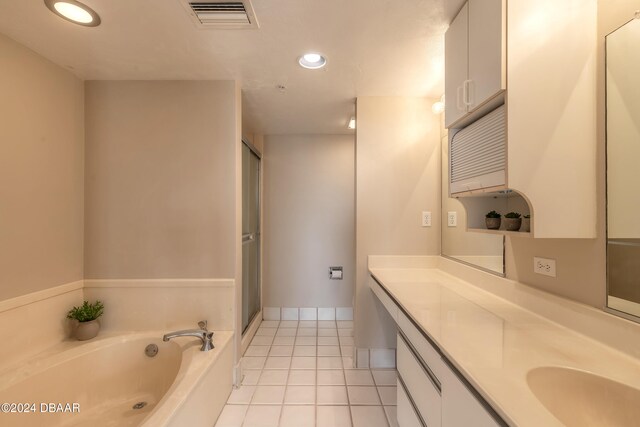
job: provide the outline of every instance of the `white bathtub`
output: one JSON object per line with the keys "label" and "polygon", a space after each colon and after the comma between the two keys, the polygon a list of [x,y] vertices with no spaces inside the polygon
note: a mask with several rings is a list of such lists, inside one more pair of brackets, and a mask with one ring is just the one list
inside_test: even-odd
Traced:
{"label": "white bathtub", "polygon": [[[123,427],[136,426],[154,427],[161,426],[213,426],[232,388],[233,352],[231,342],[232,332],[222,331],[214,335],[214,349],[208,352],[200,352],[200,340],[192,337],[177,338],[169,342],[162,342],[162,332],[110,335],[104,335],[88,342],[68,342],[0,375],[0,405],[5,404],[0,413],[0,427],[59,426]],[[159,349],[158,354],[151,358],[145,355],[145,346],[155,343]],[[132,409],[137,402],[147,402],[141,409]],[[7,409],[17,411],[6,413]]]}

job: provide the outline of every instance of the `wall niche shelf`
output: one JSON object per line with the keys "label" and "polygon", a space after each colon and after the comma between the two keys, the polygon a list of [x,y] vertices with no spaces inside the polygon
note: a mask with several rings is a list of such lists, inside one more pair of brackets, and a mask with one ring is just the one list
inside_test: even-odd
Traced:
{"label": "wall niche shelf", "polygon": [[[465,209],[467,219],[466,230],[470,232],[476,232],[488,234],[496,234],[517,237],[533,237],[533,227],[530,232],[520,231],[509,231],[505,229],[505,214],[512,212],[520,213],[524,218],[524,215],[532,215],[532,208],[524,197],[516,191],[507,189],[494,192],[488,192],[481,194],[476,194],[471,197],[455,197],[461,202]],[[496,230],[491,230],[486,228],[485,218],[487,213],[494,210],[502,215],[502,221],[500,229]],[[533,225],[533,220],[529,222]]]}
{"label": "wall niche shelf", "polygon": [[475,228],[467,228],[467,231],[488,234],[493,234],[510,236],[528,238],[532,238],[531,232],[515,231],[499,230],[495,230]]}

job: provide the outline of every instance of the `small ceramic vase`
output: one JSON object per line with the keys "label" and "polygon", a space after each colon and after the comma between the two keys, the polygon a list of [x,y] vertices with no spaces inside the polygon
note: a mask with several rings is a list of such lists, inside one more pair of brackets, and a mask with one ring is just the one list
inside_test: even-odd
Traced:
{"label": "small ceramic vase", "polygon": [[500,228],[501,222],[501,218],[485,218],[486,220],[486,225],[487,229],[493,230],[497,230]]}
{"label": "small ceramic vase", "polygon": [[75,336],[77,340],[83,341],[88,340],[94,338],[98,334],[100,327],[98,320],[93,320],[86,322],[79,322],[75,331]]}
{"label": "small ceramic vase", "polygon": [[504,218],[505,222],[505,229],[508,231],[517,231],[519,230],[521,226],[522,218]]}

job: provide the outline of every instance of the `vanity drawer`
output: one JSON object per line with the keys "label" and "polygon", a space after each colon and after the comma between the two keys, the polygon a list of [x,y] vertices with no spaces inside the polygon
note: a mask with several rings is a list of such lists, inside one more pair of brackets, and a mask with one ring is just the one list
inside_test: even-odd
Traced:
{"label": "vanity drawer", "polygon": [[453,371],[447,370],[442,378],[443,383],[442,388],[442,417],[441,422],[443,427],[466,427],[470,426],[479,427],[497,427],[508,426],[499,417],[491,414],[491,412],[495,413],[488,405],[480,402],[473,394],[469,387],[463,383]]}
{"label": "vanity drawer", "polygon": [[441,426],[441,405],[440,382],[429,366],[414,352],[401,333],[397,334],[397,368],[399,376],[406,387],[409,398],[414,402],[420,416],[428,427]]}
{"label": "vanity drawer", "polygon": [[437,376],[441,376],[444,370],[448,369],[442,360],[440,354],[424,336],[404,313],[398,311],[397,321],[398,327],[415,349],[419,355],[435,374]]}
{"label": "vanity drawer", "polygon": [[391,298],[387,294],[384,289],[380,286],[371,275],[369,278],[369,284],[372,291],[381,302],[393,319],[393,320],[397,322],[398,312],[399,311],[397,306]]}
{"label": "vanity drawer", "polygon": [[414,404],[409,398],[405,390],[403,382],[398,378],[397,385],[397,417],[398,425],[402,427],[427,427],[423,423],[416,411]]}

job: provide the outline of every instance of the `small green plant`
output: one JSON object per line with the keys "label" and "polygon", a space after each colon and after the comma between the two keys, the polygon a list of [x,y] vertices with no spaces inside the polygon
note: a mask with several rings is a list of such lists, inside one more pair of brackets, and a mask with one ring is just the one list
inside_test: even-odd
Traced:
{"label": "small green plant", "polygon": [[522,216],[527,219],[531,218],[529,217],[531,216],[527,214],[527,215]]}
{"label": "small green plant", "polygon": [[506,214],[505,213],[505,218],[511,218],[516,219],[521,217],[521,214],[516,212],[510,212]]}
{"label": "small green plant", "polygon": [[486,218],[501,218],[501,214],[500,214],[494,210],[493,210],[486,214]]}
{"label": "small green plant", "polygon": [[80,322],[86,322],[94,320],[100,317],[103,313],[104,306],[101,301],[97,300],[95,303],[91,304],[88,301],[84,301],[83,305],[79,307],[74,306],[67,314],[67,318],[72,319],[78,320]]}

